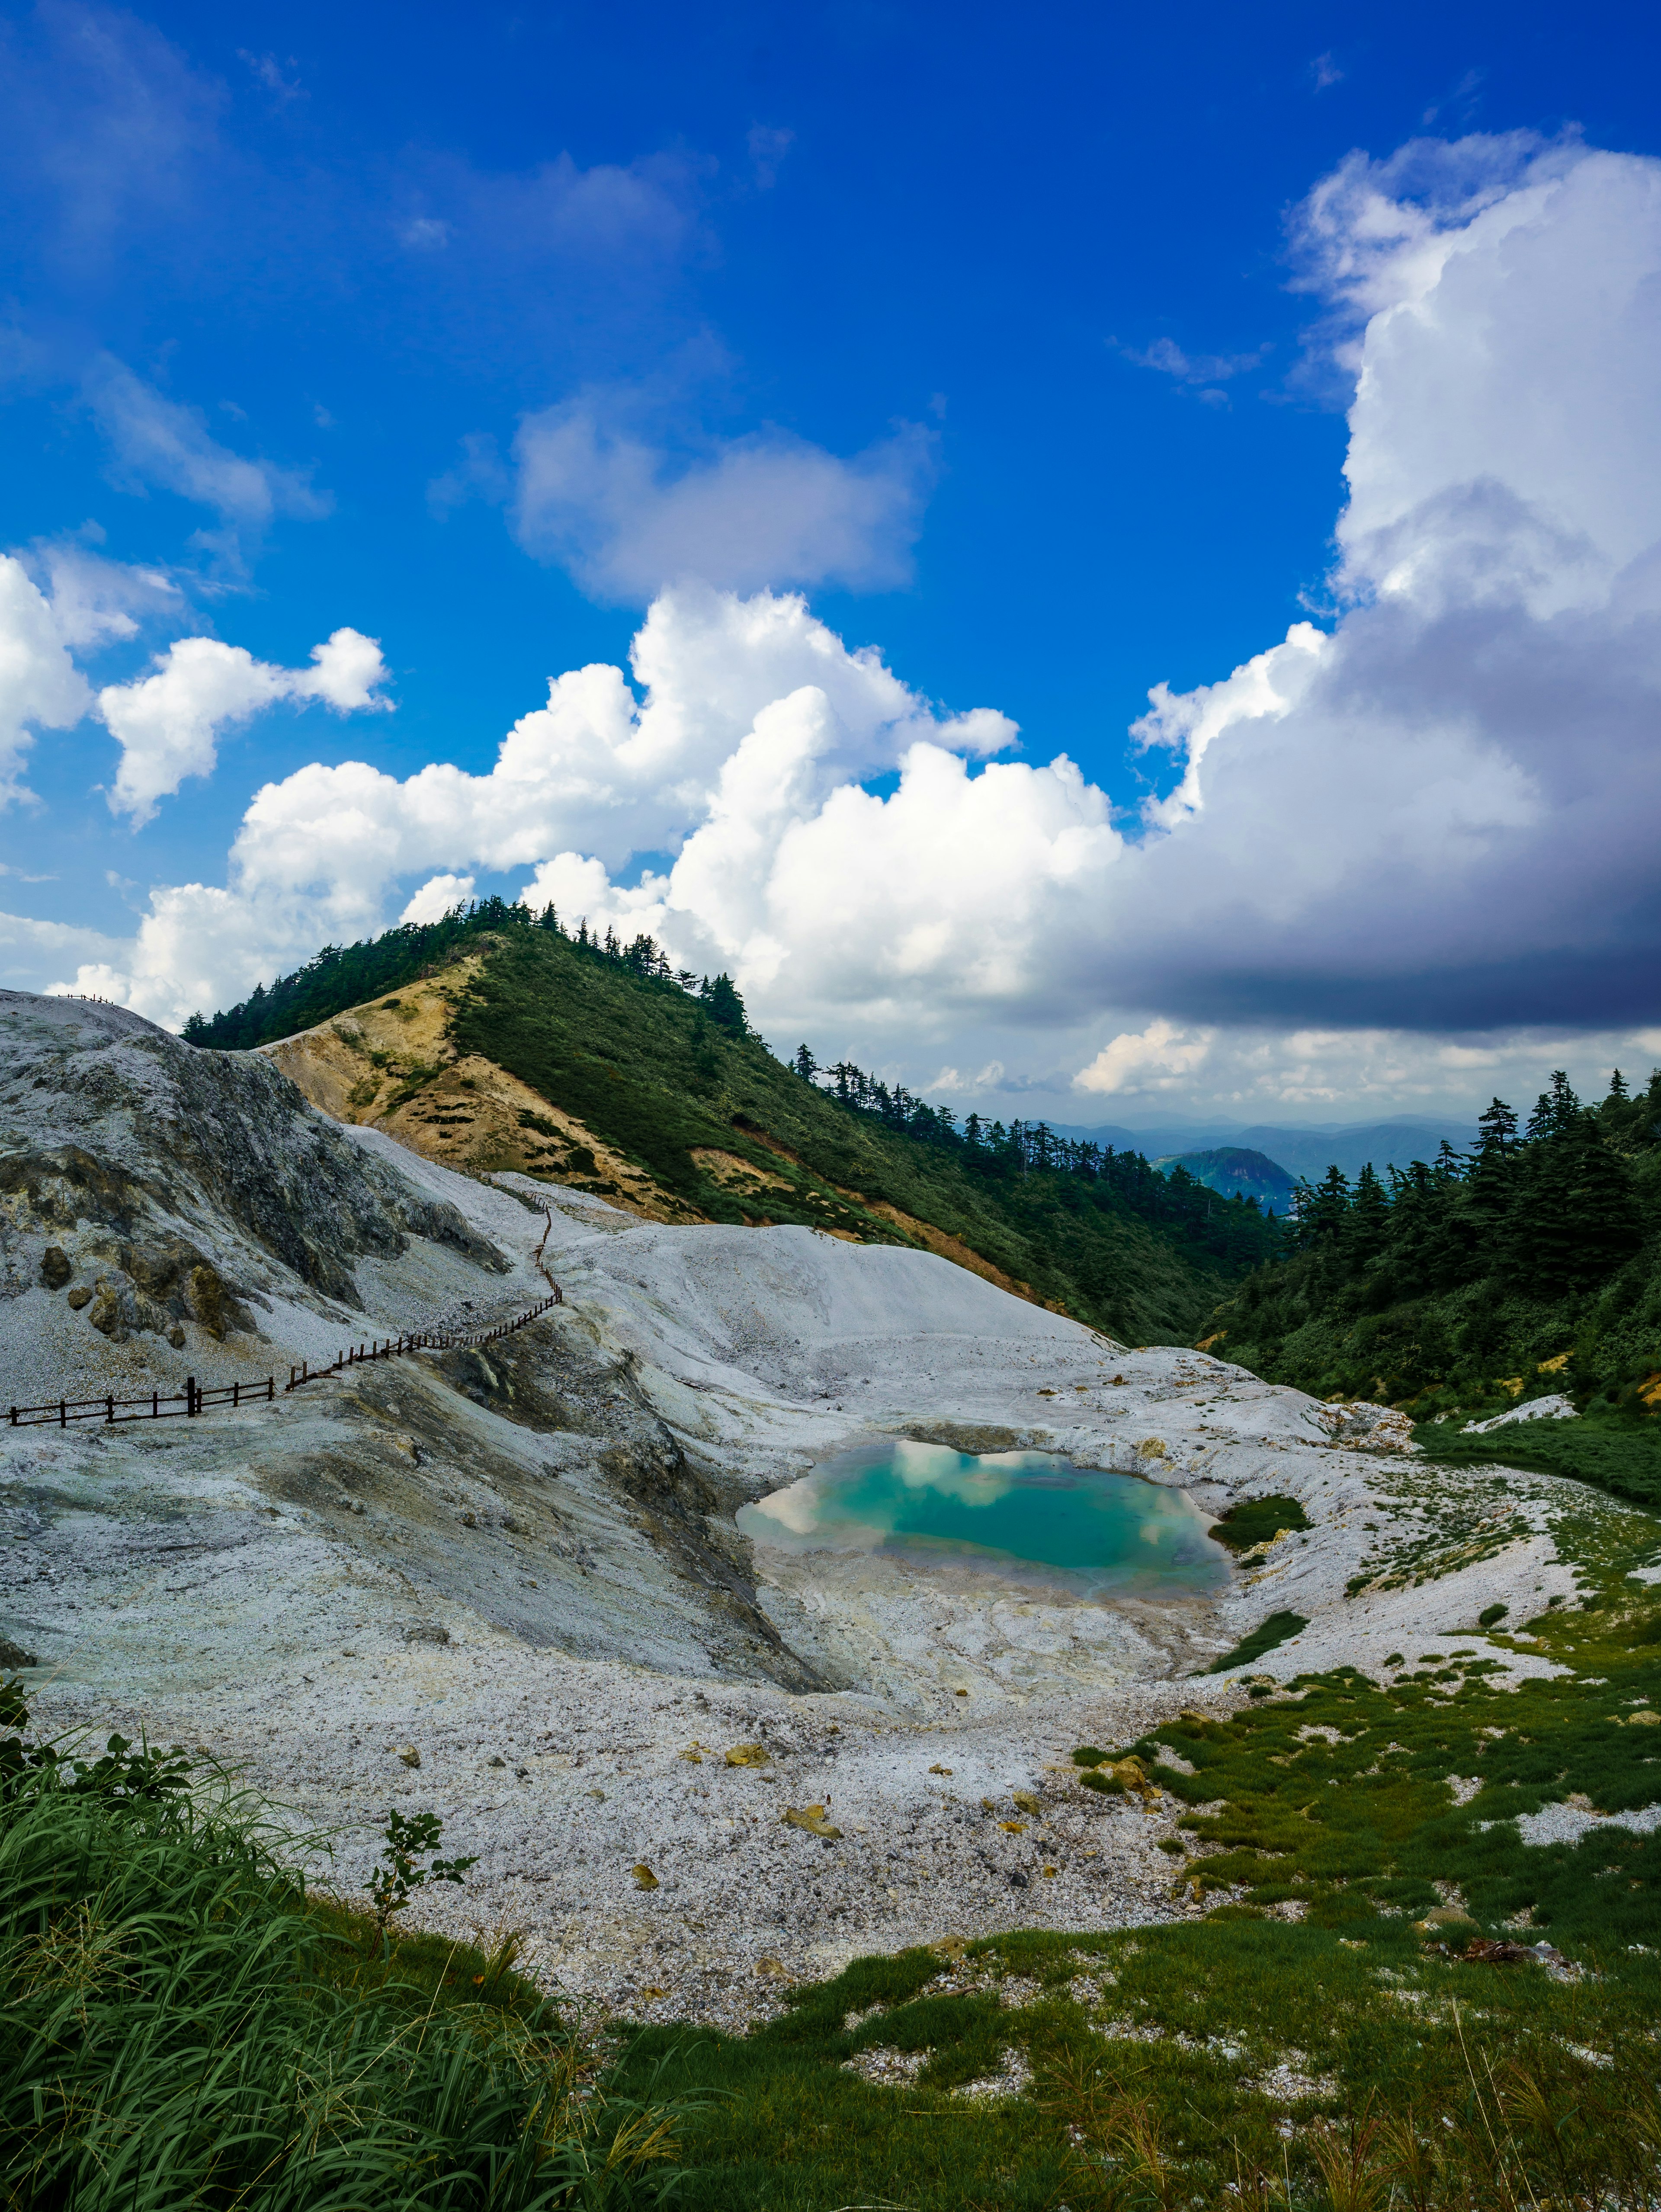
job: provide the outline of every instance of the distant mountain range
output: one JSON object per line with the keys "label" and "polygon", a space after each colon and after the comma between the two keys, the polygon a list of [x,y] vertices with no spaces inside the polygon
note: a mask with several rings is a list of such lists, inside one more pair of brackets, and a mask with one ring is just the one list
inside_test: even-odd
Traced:
{"label": "distant mountain range", "polygon": [[[1433,1160],[1443,1137],[1457,1151],[1473,1146],[1478,1133],[1474,1123],[1401,1116],[1372,1122],[1297,1125],[1171,1124],[1135,1129],[1117,1125],[1053,1125],[1060,1133],[1144,1153],[1152,1162],[1164,1163],[1180,1157],[1194,1173],[1190,1155],[1213,1151],[1242,1150],[1257,1152],[1294,1180],[1302,1176],[1317,1182],[1334,1163],[1353,1181],[1369,1161],[1382,1176],[1390,1164],[1404,1170],[1414,1159]],[[1211,1183],[1208,1187],[1231,1189],[1238,1186]]]}
{"label": "distant mountain range", "polygon": [[1150,1164],[1164,1174],[1179,1164],[1208,1188],[1224,1195],[1255,1198],[1263,1208],[1283,1217],[1289,1211],[1296,1179],[1260,1150],[1230,1146],[1157,1158]]}

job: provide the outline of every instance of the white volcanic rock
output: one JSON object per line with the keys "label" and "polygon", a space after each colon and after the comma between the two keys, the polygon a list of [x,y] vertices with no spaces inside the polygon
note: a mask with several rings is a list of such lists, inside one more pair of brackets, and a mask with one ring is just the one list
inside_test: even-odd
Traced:
{"label": "white volcanic rock", "polygon": [[[485,1185],[319,1114],[260,1055],[204,1055],[117,1009],[0,994],[0,1395],[7,1403],[287,1373],[289,1362],[438,1319],[490,1326],[545,1295],[538,1246],[567,1304],[487,1348],[372,1364],[238,1413],[113,1428],[0,1428],[0,1633],[40,1657],[33,1692],[40,1717],[203,1744],[338,1842],[333,1879],[361,1883],[388,1804],[439,1813],[448,1844],[481,1857],[467,1890],[424,1906],[437,1923],[520,1923],[537,1969],[616,2002],[738,2022],[778,2002],[776,1974],[832,1968],[855,1952],[1018,1924],[1090,1927],[1183,1912],[1158,1844],[1170,1820],[1081,1792],[1066,1754],[1076,1743],[1125,1744],[1184,1705],[1234,1702],[1238,1674],[1196,1674],[1274,1612],[1302,1614],[1306,1628],[1247,1671],[1273,1678],[1437,1647],[1501,1659],[1513,1680],[1546,1663],[1477,1631],[1476,1613],[1497,1598],[1516,1624],[1574,1586],[1550,1534],[1560,1507],[1618,1511],[1548,1478],[1429,1468],[1384,1408],[1329,1407],[1186,1348],[1127,1349],[923,1252],[855,1246],[806,1230],[659,1225],[523,1176]],[[733,1515],[830,1455],[890,1432],[983,1449],[1037,1447],[1184,1491],[1207,1514],[1271,1492],[1299,1499],[1311,1525],[1238,1565],[1214,1597],[1095,1599],[1013,1575],[754,1547]],[[128,1317],[111,1337],[67,1300],[100,1278]],[[826,1805],[838,1842],[784,1824],[786,1806]],[[196,1311],[198,1267],[221,1282],[219,1339]],[[1014,1789],[1037,1795],[1042,1814],[1006,1831]],[[758,1741],[772,1763],[729,1769],[725,1749]],[[630,1870],[644,1859],[660,1887],[642,1893]]]}

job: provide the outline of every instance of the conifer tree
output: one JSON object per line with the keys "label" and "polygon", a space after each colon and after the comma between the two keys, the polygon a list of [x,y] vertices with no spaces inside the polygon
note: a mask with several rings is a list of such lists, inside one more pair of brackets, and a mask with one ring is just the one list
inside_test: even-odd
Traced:
{"label": "conifer tree", "polygon": [[1384,1249],[1390,1222],[1390,1204],[1383,1184],[1370,1161],[1361,1168],[1349,1206],[1345,1226],[1346,1248],[1353,1265],[1363,1270],[1379,1259]]}
{"label": "conifer tree", "polygon": [[742,998],[729,975],[723,972],[712,981],[704,977],[700,991],[700,998],[712,1022],[732,1036],[741,1038],[751,1034]]}
{"label": "conifer tree", "polygon": [[1531,1142],[1567,1133],[1581,1111],[1580,1102],[1569,1083],[1565,1070],[1554,1071],[1548,1091],[1541,1093],[1525,1133]]}
{"label": "conifer tree", "polygon": [[1480,1135],[1478,1156],[1506,1155],[1517,1149],[1518,1118],[1514,1109],[1496,1097],[1478,1120]]}
{"label": "conifer tree", "polygon": [[1523,1170],[1505,1224],[1504,1250],[1509,1274],[1517,1285],[1535,1297],[1549,1299],[1595,1287],[1621,1266],[1642,1241],[1642,1228],[1630,1171],[1604,1142],[1594,1113],[1579,1109],[1570,1121],[1527,1147]]}

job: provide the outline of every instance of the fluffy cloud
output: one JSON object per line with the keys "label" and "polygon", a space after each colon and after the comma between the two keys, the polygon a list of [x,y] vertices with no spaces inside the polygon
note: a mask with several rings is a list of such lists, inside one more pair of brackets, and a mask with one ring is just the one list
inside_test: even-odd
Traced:
{"label": "fluffy cloud", "polygon": [[[1313,1101],[1338,1067],[1363,1086],[1476,1079],[1487,1036],[1519,1028],[1628,1036],[1661,1018],[1661,905],[1652,850],[1661,806],[1661,164],[1509,139],[1351,161],[1316,191],[1298,220],[1304,269],[1330,313],[1323,342],[1354,380],[1333,625],[1303,623],[1232,673],[1184,696],[1156,685],[1135,742],[1171,764],[1137,823],[1125,824],[1065,754],[1043,765],[1003,757],[1016,733],[995,713],[944,717],[868,652],[851,652],[794,599],[686,584],[659,597],[636,640],[631,667],[574,670],[509,734],[488,775],[437,763],[402,781],[360,763],[306,769],[256,795],[234,848],[228,887],[158,890],[120,990],[162,1018],[230,996],[330,935],[374,927],[416,881],[521,868],[530,896],[627,932],[648,927],[689,965],[731,969],[764,1023],[907,1054],[949,1048],[955,1066],[1049,1060],[1058,1096],[1130,1097],[1222,1085]],[[672,483],[658,456],[575,409],[528,423],[520,450],[522,526],[619,592],[674,570],[677,546],[703,544],[707,571],[744,555],[745,499],[781,455],[732,447]],[[803,509],[776,528],[757,493],[763,561],[788,566],[824,521],[816,489],[844,465],[787,452],[774,484]],[[867,550],[883,533],[856,517],[821,533]]]}
{"label": "fluffy cloud", "polygon": [[212,772],[220,734],[278,701],[320,702],[338,713],[391,710],[392,702],[376,692],[387,676],[378,642],[348,627],[312,649],[313,668],[291,670],[255,659],[245,648],[198,636],[176,641],[158,657],[152,674],[125,684],[106,686],[98,696],[97,709],[121,746],[121,761],[108,804],[138,826],[153,817],[159,799],[176,791],[184,779]]}
{"label": "fluffy cloud", "polygon": [[[1431,159],[1417,149],[1375,173],[1354,161],[1316,195],[1305,220],[1326,242],[1330,297],[1364,303],[1340,545],[1348,611],[1324,641],[1304,627],[1221,684],[1179,702],[1159,694],[1141,734],[1175,744],[1185,769],[1177,804],[1152,810],[1160,829],[1129,856],[1099,974],[1135,1005],[1200,1020],[1268,1018],[1430,1027],[1654,1018],[1661,921],[1651,848],[1661,799],[1661,757],[1652,736],[1661,687],[1661,164],[1630,157],[1482,141]],[[1422,171],[1422,198],[1402,204],[1389,192]]]}
{"label": "fluffy cloud", "polygon": [[1116,1036],[1075,1078],[1076,1088],[1085,1091],[1141,1097],[1186,1091],[1208,1057],[1216,1032],[1214,1029],[1183,1030],[1163,1018],[1157,1018],[1140,1033],[1123,1032]]}
{"label": "fluffy cloud", "polygon": [[[534,869],[571,854],[599,914],[651,902],[652,891],[617,892],[610,878],[635,854],[684,848],[701,896],[730,901],[725,921],[684,910],[677,923],[689,946],[700,933],[731,964],[726,930],[757,937],[768,898],[746,895],[733,855],[755,848],[757,809],[781,832],[840,804],[873,806],[861,782],[903,765],[903,803],[887,833],[891,851],[950,793],[987,841],[1009,835],[965,764],[1010,746],[1015,726],[989,709],[944,716],[903,684],[873,650],[850,651],[795,598],[761,594],[748,599],[695,587],[663,595],[649,611],[630,654],[638,696],[621,669],[598,664],[552,681],[547,703],[515,724],[486,775],[435,763],[402,781],[362,763],[309,766],[256,793],[233,848],[228,889],[196,884],[157,889],[122,978],[107,966],[79,981],[175,1023],[194,1006],[239,994],[277,963],[307,956],[323,939],[376,927],[399,881],[438,874],[443,905],[463,866]],[[1070,833],[1086,786],[1069,763],[998,771],[1043,793],[1039,811]],[[1085,813],[1104,819],[1099,793],[1083,798]],[[815,866],[835,868],[834,836]],[[238,670],[251,690],[268,678]],[[173,656],[145,684],[166,682]],[[800,926],[796,908],[779,926]]]}
{"label": "fluffy cloud", "polygon": [[934,465],[930,434],[913,425],[849,461],[778,429],[717,444],[712,452],[681,464],[613,421],[592,398],[532,415],[522,424],[515,446],[518,474],[512,512],[515,533],[528,550],[566,567],[595,597],[625,603],[645,601],[664,584],[691,579],[741,592],[770,586],[835,583],[858,589],[887,589],[910,580],[911,553]]}
{"label": "fluffy cloud", "polygon": [[474,877],[443,872],[429,879],[408,902],[399,918],[401,924],[428,924],[437,921],[459,904],[464,904],[472,898],[477,884]]}
{"label": "fluffy cloud", "polygon": [[38,728],[70,728],[84,716],[92,704],[90,690],[72,661],[57,609],[15,556],[0,556],[0,805],[20,796],[21,763]]}

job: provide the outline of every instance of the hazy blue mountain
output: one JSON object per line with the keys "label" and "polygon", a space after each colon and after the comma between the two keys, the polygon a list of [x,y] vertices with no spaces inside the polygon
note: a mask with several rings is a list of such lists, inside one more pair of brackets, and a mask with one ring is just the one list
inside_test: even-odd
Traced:
{"label": "hazy blue mountain", "polygon": [[1135,1129],[1120,1125],[1054,1125],[1060,1133],[1143,1152],[1154,1162],[1208,1150],[1234,1148],[1261,1152],[1293,1177],[1317,1181],[1335,1163],[1352,1181],[1369,1161],[1382,1176],[1389,1164],[1405,1169],[1413,1159],[1433,1160],[1442,1137],[1461,1152],[1475,1143],[1475,1125],[1461,1121],[1398,1116],[1369,1122],[1276,1125],[1168,1123]]}
{"label": "hazy blue mountain", "polygon": [[1335,1163],[1352,1181],[1369,1161],[1382,1176],[1389,1164],[1405,1170],[1413,1159],[1433,1161],[1443,1137],[1458,1152],[1475,1145],[1478,1133],[1474,1124],[1398,1117],[1383,1121],[1304,1129],[1260,1125],[1238,1132],[1233,1142],[1266,1151],[1295,1177],[1304,1176],[1314,1182]]}
{"label": "hazy blue mountain", "polygon": [[1194,1151],[1153,1159],[1151,1164],[1165,1174],[1178,1164],[1208,1188],[1223,1195],[1256,1198],[1260,1205],[1282,1217],[1288,1212],[1296,1179],[1262,1151],[1235,1146]]}

